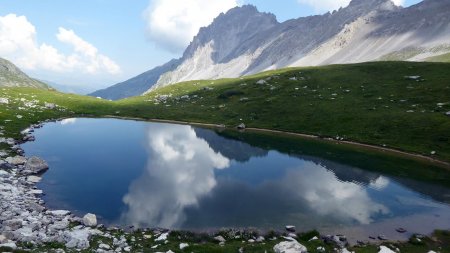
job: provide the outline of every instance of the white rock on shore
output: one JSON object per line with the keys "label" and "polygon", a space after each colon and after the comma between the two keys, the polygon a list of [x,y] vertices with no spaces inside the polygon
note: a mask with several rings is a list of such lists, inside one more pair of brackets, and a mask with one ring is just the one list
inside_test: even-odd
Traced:
{"label": "white rock on shore", "polygon": [[380,249],[378,253],[396,253],[396,252],[385,246],[380,246]]}
{"label": "white rock on shore", "polygon": [[184,250],[182,249],[189,247],[189,244],[187,243],[180,243],[179,248],[180,250]]}
{"label": "white rock on shore", "polygon": [[166,241],[168,237],[169,233],[162,233],[159,237],[154,240],[156,241]]}
{"label": "white rock on shore", "polygon": [[97,219],[95,214],[87,213],[89,214],[86,214],[83,218],[83,223],[84,225],[89,227],[93,227],[97,225]]}
{"label": "white rock on shore", "polygon": [[277,243],[279,244],[275,245],[273,249],[275,253],[307,253],[307,248],[301,244],[296,241],[284,241],[286,242]]}

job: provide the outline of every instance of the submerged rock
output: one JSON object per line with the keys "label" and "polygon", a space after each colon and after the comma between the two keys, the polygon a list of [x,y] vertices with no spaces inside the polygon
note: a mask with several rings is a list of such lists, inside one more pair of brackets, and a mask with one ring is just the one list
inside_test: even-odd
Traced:
{"label": "submerged rock", "polygon": [[86,226],[92,227],[97,225],[97,219],[95,214],[87,213],[89,214],[86,214],[83,218],[83,224]]}
{"label": "submerged rock", "polygon": [[382,234],[378,236],[378,239],[381,240],[388,240],[388,239],[384,234],[383,236]]}
{"label": "submerged rock", "polygon": [[296,231],[296,227],[291,225],[287,225],[286,227],[285,225],[285,229],[290,232],[295,232]]}
{"label": "submerged rock", "polygon": [[43,160],[41,158],[35,157],[30,157],[26,162],[25,166],[25,170],[30,171],[32,175],[33,174],[37,174],[42,172],[48,169],[49,167],[47,163]]}
{"label": "submerged rock", "polygon": [[399,233],[405,233],[408,231],[406,229],[402,228],[398,228],[395,230]]}
{"label": "submerged rock", "polygon": [[273,249],[275,253],[307,253],[307,248],[301,244],[296,241],[285,241],[275,245]]}
{"label": "submerged rock", "polygon": [[59,217],[61,217],[69,215],[72,212],[65,210],[54,210],[52,211],[48,211],[47,213],[54,216]]}

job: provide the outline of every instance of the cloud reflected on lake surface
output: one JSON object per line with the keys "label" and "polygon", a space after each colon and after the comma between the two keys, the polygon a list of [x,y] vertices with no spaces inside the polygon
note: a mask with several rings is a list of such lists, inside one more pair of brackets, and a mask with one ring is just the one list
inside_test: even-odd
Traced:
{"label": "cloud reflected on lake surface", "polygon": [[208,194],[217,184],[214,174],[214,170],[227,168],[230,164],[229,159],[211,149],[206,141],[197,137],[193,128],[189,126],[169,125],[149,125],[147,138],[149,158],[147,168],[142,176],[131,184],[128,193],[122,199],[129,209],[121,216],[126,223],[138,226],[152,226],[173,228],[180,226],[185,220],[184,209],[189,206],[196,206],[200,198]]}
{"label": "cloud reflected on lake surface", "polygon": [[77,120],[76,118],[66,118],[68,119],[64,119],[60,121],[61,126],[62,125],[66,125],[75,124]]}
{"label": "cloud reflected on lake surface", "polygon": [[[122,214],[120,223],[133,225],[137,227],[153,227],[178,228],[203,226],[207,223],[210,227],[233,226],[244,224],[250,226],[259,224],[260,220],[270,218],[275,213],[281,217],[271,219],[292,223],[292,217],[304,217],[300,222],[306,224],[310,220],[326,220],[325,223],[368,224],[372,223],[375,217],[389,213],[389,208],[372,200],[364,185],[339,180],[334,173],[323,165],[312,161],[299,160],[299,166],[276,165],[273,170],[283,171],[281,177],[274,178],[255,169],[250,172],[263,178],[258,184],[251,184],[230,169],[216,174],[216,170],[232,167],[230,159],[212,149],[208,142],[198,136],[194,128],[187,126],[159,124],[149,126],[146,142],[149,157],[147,167],[142,175],[131,184],[128,192],[122,199],[128,209]],[[374,184],[381,188],[387,184],[386,179],[380,178]],[[228,140],[216,135],[217,141],[226,146]],[[263,157],[258,156],[253,159],[272,159],[274,154],[270,153]],[[245,203],[238,206],[234,203]],[[248,169],[244,167],[240,171]]]}
{"label": "cloud reflected on lake surface", "polygon": [[322,216],[333,216],[345,221],[349,221],[354,220],[361,224],[370,224],[373,220],[373,216],[381,214],[387,214],[389,211],[387,207],[372,200],[364,186],[351,182],[339,181],[333,172],[320,165],[308,163],[302,168],[290,171],[282,181],[281,185],[290,186],[293,195],[294,193],[299,199],[307,202],[308,206]]}

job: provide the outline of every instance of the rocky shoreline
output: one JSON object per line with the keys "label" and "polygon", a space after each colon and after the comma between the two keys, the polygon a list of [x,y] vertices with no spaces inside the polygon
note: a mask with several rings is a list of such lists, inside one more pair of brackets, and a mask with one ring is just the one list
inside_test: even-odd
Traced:
{"label": "rocky shoreline", "polygon": [[[0,143],[7,143],[12,151],[0,150],[0,207],[0,253],[4,249],[36,250],[40,251],[50,244],[54,246],[50,249],[45,249],[45,252],[76,252],[84,250],[91,250],[88,252],[144,252],[145,247],[156,252],[158,248],[166,248],[162,252],[173,253],[172,249],[166,250],[168,246],[176,245],[175,251],[182,250],[189,247],[192,242],[188,240],[183,241],[184,237],[179,232],[162,229],[144,229],[135,230],[131,228],[128,232],[116,227],[107,227],[98,223],[95,214],[87,214],[82,218],[74,215],[68,210],[48,210],[45,206],[45,202],[41,198],[43,192],[35,186],[41,181],[41,176],[49,167],[45,161],[37,157],[26,158],[20,144],[29,141],[34,141],[33,133],[34,129],[42,127],[42,124],[35,124],[21,132],[23,136],[23,140],[16,140],[9,138],[0,138]],[[207,241],[219,247],[225,247],[229,240],[242,242],[243,245],[270,244],[270,249],[278,253],[284,252],[297,253],[308,252],[307,248],[298,241],[299,234],[295,234],[295,226],[286,226],[286,231],[263,235],[253,230],[237,230],[232,229],[208,234]],[[339,235],[320,236],[312,233],[306,240],[321,242],[314,247],[315,252],[329,252],[322,244],[331,245],[329,248],[336,252],[349,252],[346,247],[350,247],[345,236]],[[379,246],[380,252],[395,252],[394,246],[390,248],[383,246]],[[18,154],[14,156],[8,156],[8,152]],[[240,247],[238,252],[244,252],[244,247]],[[360,242],[360,246],[364,246],[365,242]],[[380,238],[380,242],[385,240],[387,238]]]}
{"label": "rocky shoreline", "polygon": [[[88,214],[82,218],[74,216],[70,211],[64,210],[47,210],[41,197],[43,193],[42,190],[37,189],[36,185],[41,179],[39,176],[49,168],[47,163],[40,158],[36,157],[27,158],[23,156],[24,152],[19,145],[27,141],[33,141],[34,137],[31,134],[35,128],[40,128],[43,124],[36,124],[27,129],[22,131],[23,139],[18,141],[10,138],[0,138],[0,143],[4,143],[8,144],[13,152],[18,154],[15,156],[10,156],[0,160],[0,194],[1,198],[0,211],[0,247],[7,247],[13,249],[17,249],[19,244],[27,243],[34,245],[57,242],[69,249],[86,249],[90,247],[90,239],[95,235],[112,238],[111,234],[98,230],[104,226],[97,224],[96,215]],[[116,244],[118,252],[131,250],[125,241],[119,238]],[[63,252],[62,248],[59,252]]]}

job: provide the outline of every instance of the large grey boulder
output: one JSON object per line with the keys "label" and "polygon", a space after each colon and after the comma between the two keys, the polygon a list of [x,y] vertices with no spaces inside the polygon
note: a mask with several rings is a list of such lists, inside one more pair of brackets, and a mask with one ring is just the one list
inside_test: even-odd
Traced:
{"label": "large grey boulder", "polygon": [[275,253],[307,253],[307,248],[301,244],[296,241],[284,241],[286,242],[277,243],[279,244],[275,245],[273,249]]}
{"label": "large grey boulder", "polygon": [[6,162],[15,166],[20,165],[26,164],[27,160],[25,157],[21,156],[16,156],[14,157],[7,157],[5,160]]}
{"label": "large grey boulder", "polygon": [[43,160],[40,158],[36,157],[32,157],[28,159],[25,164],[25,169],[33,174],[37,174],[42,172],[48,169],[49,167],[47,163]]}
{"label": "large grey boulder", "polygon": [[93,227],[97,225],[97,219],[95,214],[87,213],[89,214],[86,214],[83,218],[83,224],[86,226]]}

